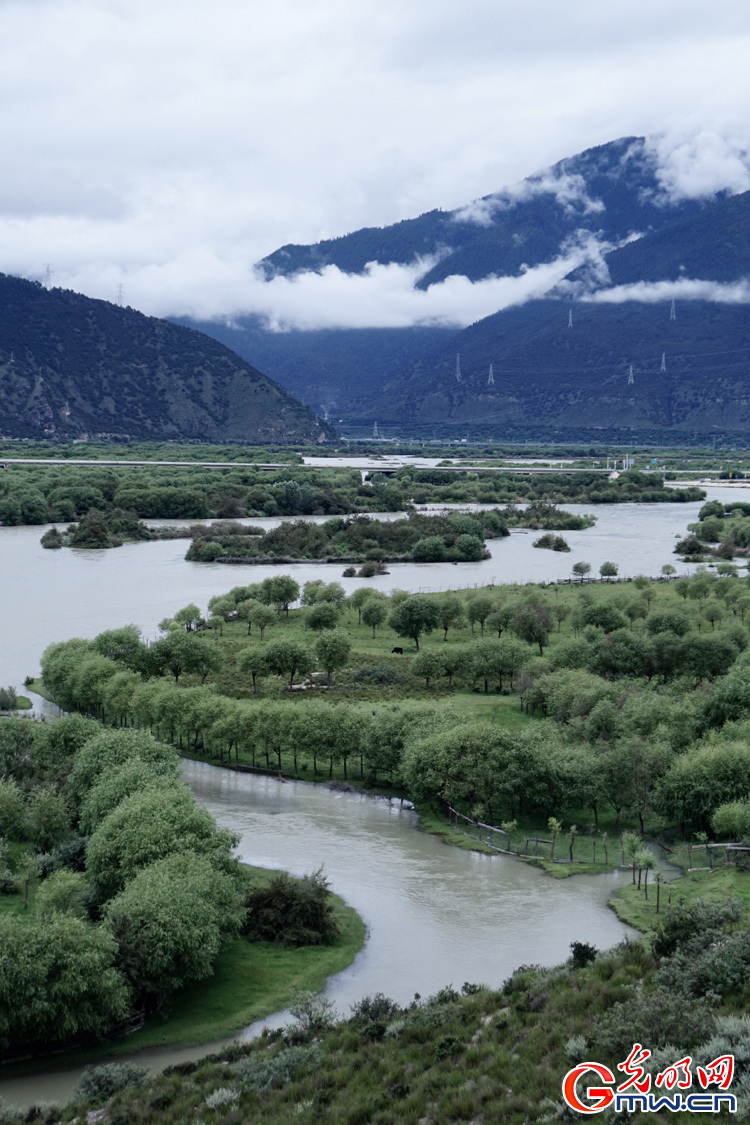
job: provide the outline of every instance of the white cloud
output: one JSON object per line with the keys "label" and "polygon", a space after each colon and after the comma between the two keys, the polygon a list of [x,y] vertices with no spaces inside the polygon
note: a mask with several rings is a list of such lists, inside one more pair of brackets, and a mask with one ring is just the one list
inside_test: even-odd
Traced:
{"label": "white cloud", "polygon": [[[252,274],[252,264],[286,242],[313,242],[369,225],[384,225],[438,206],[450,211],[476,198],[472,221],[483,221],[482,197],[503,198],[500,187],[585,148],[621,136],[654,133],[681,139],[659,147],[665,191],[694,193],[744,186],[750,92],[750,5],[741,0],[629,0],[531,0],[410,0],[278,0],[273,4],[253,0],[67,0],[0,0],[0,146],[4,160],[0,199],[0,270],[39,277],[48,261],[58,281],[110,299],[122,281],[129,302],[151,313],[209,310],[228,315],[247,307],[292,322],[333,317],[325,298],[356,303],[346,318],[378,321],[453,316],[458,324],[482,314],[493,291],[501,302],[531,279],[491,280],[481,291],[450,280],[433,296],[407,295],[408,271],[390,277],[396,293],[388,298],[383,275],[372,273],[361,287],[334,277],[268,292]],[[519,191],[555,191],[566,206],[588,206],[575,179],[540,179]],[[710,131],[723,139],[723,148],[705,140]],[[367,298],[381,303],[368,312]]]}
{"label": "white cloud", "polygon": [[486,227],[491,225],[496,212],[509,209],[520,203],[545,195],[552,195],[567,212],[596,213],[605,210],[601,201],[589,197],[583,175],[556,172],[551,169],[524,179],[490,196],[475,200],[453,211],[450,218],[457,222],[467,222]]}
{"label": "white cloud", "polygon": [[671,133],[651,138],[647,141],[646,149],[653,157],[657,166],[657,176],[664,196],[670,203],[686,199],[708,198],[723,190],[733,194],[750,190],[750,146],[747,136],[724,136],[710,130],[704,129],[690,135]]}
{"label": "white cloud", "polygon": [[593,303],[610,303],[617,304],[629,301],[652,303],[668,301],[673,299],[688,300],[701,300],[729,304],[750,304],[750,280],[745,279],[730,283],[724,283],[708,280],[682,278],[674,281],[642,282],[618,286],[588,294],[579,299]]}
{"label": "white cloud", "polygon": [[[424,291],[415,288],[415,283],[432,263],[420,260],[409,266],[369,263],[363,274],[348,274],[331,265],[316,273],[310,272],[265,281],[260,273],[238,260],[224,261],[207,249],[188,252],[161,266],[150,265],[125,274],[83,267],[67,277],[55,276],[54,284],[112,299],[119,283],[123,283],[125,303],[151,309],[156,315],[188,315],[200,319],[231,318],[251,312],[261,315],[273,330],[326,328],[404,327],[414,324],[466,326],[500,309],[549,293],[568,272],[582,263],[590,254],[588,239],[572,244],[558,260],[523,272],[518,277],[490,277],[476,283],[456,274]],[[179,289],[182,301],[176,306],[174,294]]]}

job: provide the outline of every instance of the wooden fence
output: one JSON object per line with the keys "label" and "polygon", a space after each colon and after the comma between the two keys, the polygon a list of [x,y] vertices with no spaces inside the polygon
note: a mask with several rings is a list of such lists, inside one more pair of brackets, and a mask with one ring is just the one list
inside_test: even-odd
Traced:
{"label": "wooden fence", "polygon": [[[529,858],[539,858],[540,844],[549,847],[549,854],[542,857],[553,863],[568,863],[572,861],[568,858],[554,855],[554,847],[560,843],[560,839],[555,841],[534,835],[524,836],[524,847],[513,848],[510,834],[506,829],[488,824],[472,818],[448,805],[449,820],[454,829],[469,837],[478,841],[498,852],[504,854]],[[609,862],[609,848],[600,840],[604,856],[600,861],[603,866],[620,866]],[[590,862],[597,863],[596,852],[597,841],[593,840],[593,859],[574,860],[571,862]],[[615,851],[622,848],[621,841],[613,839],[610,843]],[[629,867],[623,854],[623,867]],[[467,827],[461,828],[462,822]]]}

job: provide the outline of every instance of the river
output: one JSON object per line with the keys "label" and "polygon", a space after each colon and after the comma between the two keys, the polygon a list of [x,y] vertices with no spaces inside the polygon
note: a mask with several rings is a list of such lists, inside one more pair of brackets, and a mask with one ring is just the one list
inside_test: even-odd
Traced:
{"label": "river", "polygon": [[[597,525],[584,531],[563,533],[571,548],[569,555],[531,547],[538,533],[519,528],[509,538],[487,541],[492,558],[473,563],[391,564],[389,574],[367,580],[342,578],[342,564],[302,564],[291,566],[229,566],[217,563],[186,562],[187,540],[171,540],[123,545],[115,550],[44,550],[38,543],[45,527],[0,527],[0,588],[5,593],[0,630],[0,685],[19,685],[25,675],[37,675],[41,655],[48,644],[78,636],[90,638],[102,630],[133,622],[149,637],[156,637],[158,622],[192,601],[205,609],[209,597],[280,572],[291,573],[301,585],[310,579],[339,580],[348,594],[364,581],[386,592],[394,588],[425,592],[515,582],[547,582],[570,576],[573,562],[588,561],[595,575],[603,561],[617,562],[621,575],[658,574],[664,563],[675,563],[674,542],[696,518],[701,502],[678,504],[565,505],[566,510],[581,513],[594,510]],[[727,502],[750,494],[750,490],[716,487],[707,489],[707,496]],[[279,523],[279,519],[255,519],[250,522],[269,528]],[[398,519],[402,513],[383,513],[377,518]],[[458,505],[464,511],[473,505]],[[689,567],[677,564],[681,572]]]}
{"label": "river", "polygon": [[[333,889],[358,910],[368,926],[367,944],[351,967],[331,980],[327,991],[343,1016],[361,996],[380,991],[404,1004],[417,992],[426,997],[449,983],[458,989],[466,980],[497,986],[521,963],[554,964],[567,958],[572,940],[587,941],[606,949],[631,931],[605,906],[612,892],[631,876],[628,871],[557,881],[515,860],[464,851],[418,831],[416,814],[396,801],[330,790],[322,786],[233,773],[207,764],[185,761],[182,769],[200,803],[224,826],[241,834],[240,855],[248,863],[304,874],[323,864]],[[81,1071],[77,1068],[0,1082],[0,1096],[11,1104],[28,1105],[37,1100],[68,1100]],[[153,1049],[130,1057],[155,1069],[216,1050],[224,1042],[187,1049]],[[263,1023],[248,1028],[245,1035],[256,1034]]]}
{"label": "river", "polygon": [[[403,1004],[417,991],[426,996],[449,982],[458,988],[466,980],[498,985],[520,963],[552,964],[566,958],[571,940],[587,940],[605,949],[629,932],[605,905],[627,872],[558,881],[502,855],[489,857],[448,847],[436,838],[418,832],[414,813],[396,803],[300,783],[238,774],[200,763],[184,762],[183,769],[198,799],[221,824],[241,833],[240,855],[248,862],[302,873],[324,864],[333,889],[357,909],[368,925],[368,943],[351,968],[330,981],[329,992],[343,1015],[360,996],[381,990]],[[0,663],[0,684],[17,683],[25,673],[36,673],[43,648],[52,641],[93,634],[132,620],[153,637],[159,620],[192,600],[205,608],[209,596],[280,571],[273,567],[233,567],[185,562],[185,540],[127,545],[111,551],[45,551],[39,544],[42,527],[0,528],[0,586],[5,592]],[[490,544],[494,558],[475,564],[396,565],[388,576],[373,580],[382,588],[431,589],[500,582],[549,580],[567,575],[572,562],[583,557],[596,569],[607,558],[620,563],[621,573],[655,573],[670,559],[674,539],[696,515],[700,504],[664,505],[599,506],[595,528],[565,535],[574,551],[563,557],[531,548],[532,533],[519,532]],[[66,1100],[80,1071],[54,1071],[37,1077],[0,1081],[0,1098],[24,1106],[41,1099]],[[144,1062],[156,1068],[207,1052],[205,1047],[144,1053]],[[341,566],[286,567],[301,583],[311,578],[340,579]],[[737,499],[737,491],[709,489],[710,497]],[[341,580],[349,592],[358,580]]]}

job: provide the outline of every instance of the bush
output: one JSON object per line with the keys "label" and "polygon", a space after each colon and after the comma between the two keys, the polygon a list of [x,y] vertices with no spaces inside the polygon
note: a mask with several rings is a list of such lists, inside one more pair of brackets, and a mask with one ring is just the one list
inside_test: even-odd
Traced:
{"label": "bush", "polygon": [[372,996],[366,996],[352,1007],[352,1020],[367,1038],[376,1039],[383,1037],[389,1024],[400,1012],[399,1005],[395,1002],[380,992]]}
{"label": "bush", "polygon": [[536,548],[544,548],[559,552],[569,552],[570,548],[564,537],[547,532],[538,539],[533,542],[532,546]]}
{"label": "bush", "polygon": [[339,928],[333,913],[328,882],[321,869],[297,879],[284,871],[273,877],[267,884],[255,887],[247,891],[244,902],[247,914],[242,933],[251,941],[271,941],[290,946],[329,944],[338,936]]}
{"label": "bush", "polygon": [[231,1065],[233,1074],[245,1089],[260,1091],[284,1085],[292,1079],[316,1070],[320,1067],[321,1057],[319,1047],[314,1046],[294,1046],[283,1049],[277,1054],[270,1057],[266,1054],[252,1054]]}
{"label": "bush", "polygon": [[0,872],[0,894],[5,895],[11,895],[16,893],[17,889],[16,881],[13,875],[9,869]]}
{"label": "bush", "polygon": [[74,1098],[79,1101],[104,1102],[120,1091],[143,1080],[148,1072],[148,1068],[139,1066],[133,1063],[112,1063],[85,1069],[74,1090]]}
{"label": "bush", "polygon": [[0,688],[0,711],[12,711],[17,709],[17,694],[13,687]]}
{"label": "bush", "polygon": [[706,1005],[688,1001],[683,994],[675,994],[660,988],[652,992],[642,992],[612,1006],[599,1021],[592,1037],[594,1052],[603,1052],[616,1057],[626,1057],[635,1042],[647,1043],[651,1049],[677,1043],[683,1052],[704,1040],[713,1030],[713,1019]]}
{"label": "bush", "polygon": [[594,945],[583,942],[573,941],[570,946],[571,950],[570,964],[575,968],[584,968],[595,960],[598,951]]}
{"label": "bush", "polygon": [[352,677],[353,683],[360,684],[382,685],[399,684],[406,682],[406,677],[386,663],[381,663],[376,665],[364,666],[357,670]]}

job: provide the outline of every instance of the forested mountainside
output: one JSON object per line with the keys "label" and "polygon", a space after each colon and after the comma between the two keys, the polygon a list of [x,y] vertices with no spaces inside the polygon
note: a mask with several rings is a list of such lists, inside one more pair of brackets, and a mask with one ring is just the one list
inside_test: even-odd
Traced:
{"label": "forested mountainside", "polygon": [[[562,432],[577,427],[599,430],[617,428],[653,433],[680,430],[683,436],[716,432],[750,433],[750,317],[746,306],[697,301],[676,301],[673,318],[671,302],[568,303],[550,298],[503,311],[481,321],[454,337],[448,346],[430,355],[405,378],[397,377],[359,406],[361,418],[429,426],[450,420],[503,432],[506,427],[541,426]],[[456,379],[456,354],[460,355],[461,382]]]}
{"label": "forested mountainside", "polygon": [[87,436],[262,442],[320,442],[332,437],[334,432],[288,392],[217,341],[198,332],[103,301],[91,299],[65,289],[48,290],[36,283],[0,274],[0,434],[10,437],[52,436],[67,440]]}
{"label": "forested mountainside", "polygon": [[346,272],[360,273],[368,262],[409,264],[419,257],[439,256],[439,261],[417,283],[423,289],[455,273],[475,281],[492,274],[515,275],[525,266],[534,266],[557,258],[565,241],[583,229],[607,241],[618,241],[633,233],[657,229],[674,219],[700,212],[701,203],[689,200],[668,204],[658,179],[656,163],[643,138],[628,137],[588,150],[524,180],[520,185],[497,192],[451,212],[438,210],[382,228],[368,228],[309,246],[286,245],[259,262],[267,278],[335,266]]}
{"label": "forested mountainside", "polygon": [[241,355],[255,363],[320,414],[329,414],[334,424],[350,412],[354,401],[367,398],[400,372],[409,373],[424,356],[439,350],[459,333],[453,328],[416,326],[404,328],[329,329],[268,332],[258,317],[234,318],[230,324],[184,320],[176,322],[192,326],[216,338]]}
{"label": "forested mountainside", "polygon": [[[369,261],[411,263],[419,256],[434,260],[415,284],[423,290],[457,273],[475,282],[491,275],[508,276],[569,255],[571,245],[590,239],[586,261],[540,297],[500,311],[464,329],[439,326],[268,332],[258,318],[227,326],[205,323],[201,328],[231,345],[313,406],[355,432],[378,422],[418,436],[438,425],[443,437],[470,423],[478,433],[588,435],[611,429],[660,441],[675,430],[699,436],[750,432],[749,381],[750,193],[686,200],[667,195],[652,147],[640,138],[625,138],[570,158],[516,186],[449,213],[437,211],[380,230],[368,229],[308,247],[286,246],[259,263],[267,278],[332,266],[358,273]],[[462,378],[455,377],[458,354]]]}
{"label": "forested mountainside", "polygon": [[609,253],[606,258],[610,282],[614,285],[629,284],[643,281],[676,280],[683,278],[732,282],[750,276],[750,191],[739,195],[715,200],[701,209],[699,213],[683,218]]}

